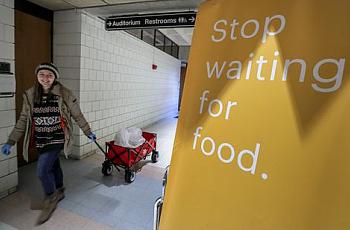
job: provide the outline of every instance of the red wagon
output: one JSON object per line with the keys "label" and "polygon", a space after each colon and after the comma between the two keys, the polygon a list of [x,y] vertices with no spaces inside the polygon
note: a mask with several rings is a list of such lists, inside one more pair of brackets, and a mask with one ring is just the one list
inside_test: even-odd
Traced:
{"label": "red wagon", "polygon": [[102,173],[106,176],[112,175],[113,165],[119,172],[122,167],[125,171],[125,181],[129,183],[133,182],[135,180],[136,174],[132,169],[133,166],[142,159],[146,159],[147,156],[151,154],[151,159],[153,163],[157,162],[159,155],[158,151],[156,151],[157,134],[154,133],[142,132],[142,136],[145,138],[145,142],[141,145],[135,148],[130,148],[117,145],[114,144],[114,141],[106,142],[106,150],[103,150],[99,144],[95,142],[100,149],[105,155],[105,160],[102,165]]}

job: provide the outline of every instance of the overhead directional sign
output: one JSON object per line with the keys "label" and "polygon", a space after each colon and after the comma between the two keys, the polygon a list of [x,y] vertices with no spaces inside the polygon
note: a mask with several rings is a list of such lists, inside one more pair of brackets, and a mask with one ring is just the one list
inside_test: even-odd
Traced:
{"label": "overhead directional sign", "polygon": [[171,13],[151,14],[137,15],[129,16],[111,17],[106,19],[105,24],[105,29],[109,31],[114,30],[120,30],[142,28],[161,28],[184,27],[193,27],[195,23],[196,17],[196,12],[178,12],[176,13]]}

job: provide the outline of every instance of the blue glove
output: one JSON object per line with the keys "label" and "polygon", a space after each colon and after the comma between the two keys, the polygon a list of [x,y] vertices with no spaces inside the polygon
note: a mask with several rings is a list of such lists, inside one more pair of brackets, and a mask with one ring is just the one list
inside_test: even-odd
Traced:
{"label": "blue glove", "polygon": [[9,144],[5,144],[3,145],[1,150],[4,155],[9,155],[11,152],[11,147],[13,147]]}
{"label": "blue glove", "polygon": [[93,142],[97,141],[95,140],[97,139],[95,134],[91,132],[87,137]]}

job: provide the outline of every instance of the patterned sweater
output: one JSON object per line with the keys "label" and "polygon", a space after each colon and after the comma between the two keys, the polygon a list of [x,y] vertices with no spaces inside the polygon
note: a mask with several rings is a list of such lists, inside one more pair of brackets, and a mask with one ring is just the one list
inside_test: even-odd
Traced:
{"label": "patterned sweater", "polygon": [[37,150],[38,148],[39,153],[45,152],[51,149],[63,148],[65,138],[61,122],[61,116],[58,103],[58,96],[53,94],[49,100],[48,95],[44,93],[41,103],[34,103],[33,114],[34,134]]}

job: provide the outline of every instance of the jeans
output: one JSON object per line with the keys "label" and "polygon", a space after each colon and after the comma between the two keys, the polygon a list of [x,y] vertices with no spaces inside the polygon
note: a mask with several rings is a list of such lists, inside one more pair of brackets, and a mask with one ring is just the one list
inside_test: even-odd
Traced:
{"label": "jeans", "polygon": [[37,174],[40,180],[46,196],[48,196],[54,193],[55,189],[63,187],[63,173],[60,165],[60,161],[59,156],[62,149],[60,148],[58,149],[51,149],[47,151],[40,154],[39,157],[37,165]]}

